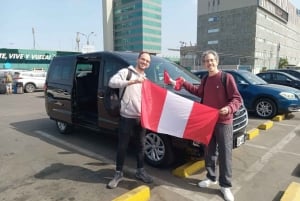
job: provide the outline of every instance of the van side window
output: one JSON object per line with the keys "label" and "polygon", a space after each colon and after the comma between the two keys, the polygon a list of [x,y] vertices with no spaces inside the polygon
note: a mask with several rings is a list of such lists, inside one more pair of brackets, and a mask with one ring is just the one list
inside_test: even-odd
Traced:
{"label": "van side window", "polygon": [[93,73],[93,65],[88,63],[78,63],[76,69],[76,77],[83,77]]}
{"label": "van side window", "polygon": [[104,70],[103,73],[104,73],[103,77],[103,81],[102,85],[107,88],[109,80],[111,76],[113,76],[116,72],[122,68],[125,68],[129,66],[119,60],[115,59],[108,58],[110,59],[106,59],[103,63]]}
{"label": "van side window", "polygon": [[51,66],[51,70],[49,74],[49,80],[52,80],[53,82],[60,83],[64,84],[72,82],[73,72],[73,66],[71,60],[64,60],[56,59],[58,60],[53,60]]}

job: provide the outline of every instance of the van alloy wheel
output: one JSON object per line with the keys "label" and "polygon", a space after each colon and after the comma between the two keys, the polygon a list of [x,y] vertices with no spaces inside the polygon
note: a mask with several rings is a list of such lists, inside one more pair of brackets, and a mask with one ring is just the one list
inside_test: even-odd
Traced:
{"label": "van alloy wheel", "polygon": [[56,124],[58,129],[61,134],[69,134],[71,132],[72,128],[72,126],[64,122],[58,121],[57,119]]}
{"label": "van alloy wheel", "polygon": [[174,160],[174,154],[173,150],[171,146],[171,142],[169,136],[150,132],[146,134],[145,147],[145,160],[151,165],[159,167],[164,166],[170,165]]}

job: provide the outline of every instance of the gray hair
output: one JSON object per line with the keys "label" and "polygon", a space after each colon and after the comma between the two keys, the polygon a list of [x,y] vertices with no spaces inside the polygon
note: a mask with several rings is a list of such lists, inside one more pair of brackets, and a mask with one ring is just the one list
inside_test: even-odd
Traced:
{"label": "gray hair", "polygon": [[217,52],[213,50],[207,50],[208,51],[204,51],[202,54],[201,59],[202,63],[204,63],[205,58],[208,54],[212,54],[215,58],[215,59],[217,62],[218,64],[219,62],[219,56]]}

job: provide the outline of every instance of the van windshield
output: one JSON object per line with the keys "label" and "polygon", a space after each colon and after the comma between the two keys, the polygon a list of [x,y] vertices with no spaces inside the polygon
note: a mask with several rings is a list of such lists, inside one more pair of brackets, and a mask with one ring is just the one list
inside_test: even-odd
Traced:
{"label": "van windshield", "polygon": [[[198,84],[200,83],[200,79],[192,73],[183,67],[167,59],[161,57],[155,56],[151,56],[151,60],[150,67],[146,70],[146,74],[147,78],[151,80],[151,81],[161,85],[163,84],[163,78],[164,70],[166,70],[169,74],[171,78],[175,80],[176,78],[181,77],[182,77],[187,81],[193,84]],[[119,55],[134,67],[136,65],[136,61],[137,55],[133,54],[123,53]]]}
{"label": "van windshield", "polygon": [[177,64],[165,59],[152,59],[150,67],[146,71],[147,78],[159,84],[163,84],[163,80],[164,70],[166,70],[169,74],[171,78],[175,80],[176,78],[181,77],[182,77],[187,81],[194,84],[199,84],[200,82],[199,78],[186,69],[178,65]]}

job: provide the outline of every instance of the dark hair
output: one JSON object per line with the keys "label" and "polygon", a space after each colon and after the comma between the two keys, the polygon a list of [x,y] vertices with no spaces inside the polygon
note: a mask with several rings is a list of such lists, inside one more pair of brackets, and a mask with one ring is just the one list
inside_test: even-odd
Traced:
{"label": "dark hair", "polygon": [[140,58],[142,54],[148,54],[151,58],[151,54],[149,52],[145,51],[141,51],[138,56],[138,58]]}
{"label": "dark hair", "polygon": [[208,54],[212,54],[215,58],[216,61],[219,62],[219,56],[217,52],[213,50],[209,50],[205,51],[202,53],[201,60],[203,64],[205,60],[205,58]]}

